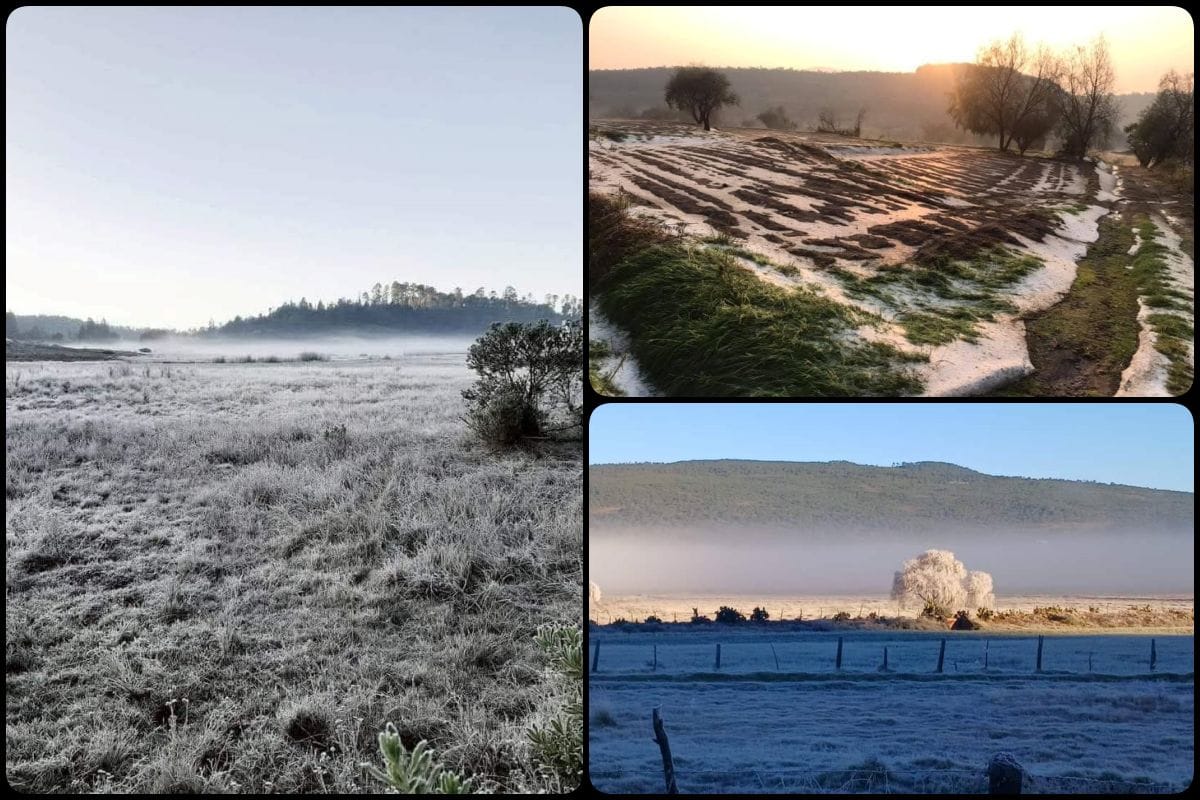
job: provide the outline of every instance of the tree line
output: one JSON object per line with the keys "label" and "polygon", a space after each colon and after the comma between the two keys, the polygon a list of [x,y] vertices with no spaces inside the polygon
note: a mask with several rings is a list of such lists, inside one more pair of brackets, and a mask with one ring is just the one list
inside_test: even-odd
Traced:
{"label": "tree line", "polygon": [[[1116,76],[1106,39],[1102,36],[1058,53],[1043,43],[1031,48],[1018,33],[1005,40],[994,40],[979,51],[976,62],[960,70],[947,110],[957,126],[977,135],[996,136],[998,149],[1003,153],[1015,148],[1022,156],[1030,147],[1043,148],[1052,137],[1057,138],[1060,155],[1081,160],[1090,150],[1106,146],[1115,130],[1120,112],[1113,93]],[[1164,76],[1154,102],[1124,130],[1143,167],[1174,157],[1191,160],[1194,147],[1194,94],[1191,75],[1181,76],[1172,70]]]}
{"label": "tree line", "polygon": [[221,326],[212,325],[203,333],[233,335],[306,333],[343,329],[392,331],[401,330],[444,333],[465,332],[478,333],[497,321],[532,322],[545,319],[554,322],[581,316],[581,300],[571,295],[546,295],[541,303],[528,294],[522,297],[510,286],[501,293],[487,292],[481,287],[471,294],[464,294],[460,287],[451,292],[443,292],[424,284],[394,282],[388,284],[378,283],[355,298],[343,298],[327,304],[322,301],[313,304],[303,297],[298,301],[290,301],[266,313],[251,317],[237,316]]}

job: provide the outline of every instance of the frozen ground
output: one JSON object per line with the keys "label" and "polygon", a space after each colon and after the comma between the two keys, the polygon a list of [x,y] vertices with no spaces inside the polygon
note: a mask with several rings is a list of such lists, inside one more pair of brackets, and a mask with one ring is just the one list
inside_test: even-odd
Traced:
{"label": "frozen ground", "polygon": [[[860,335],[928,356],[928,362],[915,368],[929,396],[977,395],[1031,372],[1022,316],[1049,307],[1063,298],[1074,280],[1076,263],[1098,235],[1097,220],[1108,209],[1088,202],[1087,175],[1067,162],[1035,158],[1016,159],[969,148],[833,143],[804,135],[769,131],[697,135],[685,126],[613,121],[606,129],[624,139],[593,138],[590,151],[590,188],[603,193],[622,193],[633,201],[635,213],[697,238],[721,236],[763,259],[740,262],[763,279],[783,286],[812,286],[836,302],[857,307],[883,318],[882,330],[862,329]],[[959,277],[938,288],[928,277],[906,275],[917,249],[936,240],[962,240],[979,249],[1001,242],[1012,252],[1035,257],[1042,265],[1017,281],[986,286]],[[977,320],[971,334],[941,333],[939,341],[909,331],[905,321],[938,317],[955,321],[980,312],[991,317]],[[1116,201],[1117,180],[1113,173],[1096,166],[1100,201]],[[1049,233],[1028,223],[1031,210],[1058,217]],[[972,305],[987,297],[1001,309],[982,312]]]}
{"label": "frozen ground", "polygon": [[[590,609],[590,618],[601,623],[623,618],[638,622],[653,614],[667,622],[689,620],[693,607],[710,616],[723,604],[747,613],[756,606],[763,606],[774,619],[811,619],[828,618],[841,611],[855,616],[873,613],[890,616],[915,615],[916,609],[901,610],[886,594],[810,595],[688,595],[681,594],[638,595],[605,593],[600,604]],[[1116,614],[1134,606],[1151,606],[1156,609],[1193,611],[1195,599],[1189,595],[1103,595],[1073,594],[1033,595],[997,595],[995,609],[1028,612],[1035,608],[1052,606],[1085,608],[1094,607],[1104,613]]]}
{"label": "frozen ground", "polygon": [[[681,792],[931,792],[972,793],[986,791],[985,765],[996,752],[1010,752],[1027,770],[1026,792],[1179,792],[1191,781],[1194,755],[1193,637],[1156,636],[1157,669],[1149,673],[1149,636],[1045,637],[1042,674],[1034,674],[1036,637],[902,632],[843,634],[843,670],[834,670],[838,634],[732,631],[706,626],[705,630],[675,634],[592,632],[590,645],[600,644],[598,669],[589,679],[589,762],[592,782],[604,792],[662,792],[661,757],[651,738],[650,711],[657,706],[665,718]],[[939,639],[948,638],[943,674],[935,674]],[[714,665],[716,642],[723,643],[720,672]],[[888,647],[889,672],[880,672],[883,647]]]}
{"label": "frozen ground", "polygon": [[545,453],[492,453],[465,431],[461,390],[472,384],[463,353],[398,357],[390,359],[268,363],[11,362],[6,369],[6,777],[21,792],[247,793],[379,792],[361,764],[379,763],[377,734],[392,721],[408,747],[426,738],[444,760],[498,791],[552,789],[532,773],[527,725],[546,716],[552,696],[532,635],[540,624],[578,620],[581,582],[582,469],[578,445],[549,446]]}
{"label": "frozen ground", "polygon": [[635,358],[629,350],[627,335],[612,326],[593,302],[589,307],[588,322],[588,340],[607,342],[611,355],[601,360],[599,367],[600,372],[608,378],[610,382],[626,396],[638,397],[653,396],[657,393],[645,382]]}
{"label": "frozen ground", "polygon": [[[1123,372],[1117,396],[1148,397],[1173,396],[1166,386],[1169,364],[1167,357],[1156,348],[1157,336],[1149,320],[1152,316],[1168,313],[1177,316],[1189,326],[1194,325],[1194,302],[1191,308],[1168,310],[1152,307],[1145,302],[1145,298],[1138,297],[1139,346]],[[1167,270],[1166,286],[1194,298],[1194,260],[1183,251],[1180,237],[1166,220],[1157,215],[1151,215],[1150,220],[1167,251],[1165,255]],[[1194,365],[1194,341],[1188,343],[1187,362]],[[1133,247],[1140,248],[1140,235]]]}

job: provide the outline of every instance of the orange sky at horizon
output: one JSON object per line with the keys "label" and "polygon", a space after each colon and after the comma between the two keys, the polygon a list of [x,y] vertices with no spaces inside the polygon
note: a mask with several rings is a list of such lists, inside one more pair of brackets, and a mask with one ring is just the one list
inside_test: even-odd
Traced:
{"label": "orange sky at horizon", "polygon": [[[1194,30],[1191,16],[1179,7],[998,7],[972,8],[902,7],[606,7],[593,14],[589,27],[589,70],[671,66],[696,63],[717,67],[754,67],[911,72],[924,63],[971,62],[980,46],[1019,31],[1031,45],[1042,41],[1058,50],[1087,42],[1102,33],[1108,40],[1116,72],[1116,92],[1155,92],[1160,76],[1171,68],[1184,73],[1194,70]],[[1025,12],[1030,18],[1015,18]]]}

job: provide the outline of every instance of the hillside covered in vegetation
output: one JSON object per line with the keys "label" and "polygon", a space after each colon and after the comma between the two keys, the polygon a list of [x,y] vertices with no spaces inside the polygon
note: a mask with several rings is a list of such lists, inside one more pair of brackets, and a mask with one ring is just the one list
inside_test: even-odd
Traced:
{"label": "hillside covered in vegetation", "polygon": [[991,476],[945,462],[918,462],[879,468],[846,462],[786,462],[713,460],[684,462],[594,465],[589,468],[589,513],[595,529],[643,526],[682,527],[755,526],[813,531],[850,530],[921,531],[931,529],[995,527],[1066,532],[1131,530],[1185,533],[1194,528],[1194,494],[1082,481]]}

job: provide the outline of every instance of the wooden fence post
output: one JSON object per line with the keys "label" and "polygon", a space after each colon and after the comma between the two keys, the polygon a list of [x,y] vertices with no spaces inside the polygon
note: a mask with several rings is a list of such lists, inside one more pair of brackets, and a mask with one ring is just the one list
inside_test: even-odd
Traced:
{"label": "wooden fence post", "polygon": [[716,645],[716,653],[715,670],[719,671],[721,664],[721,646],[718,642]]}
{"label": "wooden fence post", "polygon": [[1038,639],[1036,662],[1036,672],[1040,673],[1042,669],[1043,636],[1039,634]]}
{"label": "wooden fence post", "polygon": [[943,671],[946,641],[943,637],[941,641],[937,666],[936,673],[942,673]]}
{"label": "wooden fence post", "polygon": [[770,644],[771,650],[773,654],[774,659],[777,672],[780,668],[778,659],[777,654],[773,645],[774,644]]}
{"label": "wooden fence post", "polygon": [[987,773],[989,780],[989,794],[1000,795],[1021,795],[1024,769],[1010,753],[998,753],[992,757],[987,769]]}
{"label": "wooden fence post", "polygon": [[593,673],[598,670],[599,648],[599,642],[597,642],[594,648],[594,652],[591,669]]}
{"label": "wooden fence post", "polygon": [[1150,658],[1150,670],[1155,672],[1157,658],[1155,641],[1152,637],[1151,643]]}
{"label": "wooden fence post", "polygon": [[657,665],[657,646],[655,643],[653,646],[653,660],[652,671],[656,671]]}
{"label": "wooden fence post", "polygon": [[984,670],[987,671],[989,664],[989,652],[990,640],[985,640],[985,649]]}
{"label": "wooden fence post", "polygon": [[655,734],[655,740],[660,749],[663,765],[667,794],[678,794],[678,791],[670,748],[658,707],[652,710],[653,729]]}
{"label": "wooden fence post", "polygon": [[883,656],[883,661],[882,670],[887,672],[888,668],[888,647],[884,645]]}
{"label": "wooden fence post", "polygon": [[843,641],[840,635],[837,642],[836,663],[836,669],[840,671],[842,664]]}

